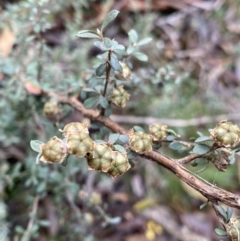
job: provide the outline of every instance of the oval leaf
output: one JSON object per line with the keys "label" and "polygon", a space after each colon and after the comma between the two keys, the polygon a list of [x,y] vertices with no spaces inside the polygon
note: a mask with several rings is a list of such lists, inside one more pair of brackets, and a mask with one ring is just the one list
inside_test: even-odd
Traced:
{"label": "oval leaf", "polygon": [[118,151],[122,153],[126,153],[126,150],[123,146],[119,145],[114,145],[114,148]]}
{"label": "oval leaf", "polygon": [[84,107],[88,109],[92,108],[96,105],[99,100],[99,96],[94,96],[96,97],[91,97],[85,100],[84,103]]}
{"label": "oval leaf", "polygon": [[111,142],[113,144],[117,141],[120,135],[119,133],[113,133],[109,135],[109,142]]}
{"label": "oval leaf", "polygon": [[205,153],[209,152],[210,148],[208,145],[202,144],[198,144],[193,148],[192,152],[200,155],[207,154]]}
{"label": "oval leaf", "polygon": [[215,231],[216,234],[220,236],[226,236],[227,234],[228,233],[224,230],[219,228],[216,228]]}
{"label": "oval leaf", "polygon": [[211,137],[207,136],[202,136],[198,137],[195,141],[195,143],[199,143],[211,140],[213,140]]}
{"label": "oval leaf", "polygon": [[113,10],[107,14],[103,22],[101,27],[101,31],[103,31],[106,26],[116,18],[119,12],[120,11],[114,10]]}
{"label": "oval leaf", "polygon": [[122,73],[123,69],[122,71],[122,67],[119,62],[119,61],[116,57],[112,56],[110,60],[110,63],[113,69],[121,73]]}
{"label": "oval leaf", "polygon": [[135,126],[132,128],[136,131],[138,131],[145,132],[143,128],[139,126]]}
{"label": "oval leaf", "polygon": [[132,54],[139,60],[142,61],[147,61],[148,60],[148,56],[144,54],[139,52],[136,52]]}
{"label": "oval leaf", "polygon": [[106,64],[104,64],[106,63],[102,64],[97,67],[95,72],[98,77],[102,76],[104,73],[106,68]]}
{"label": "oval leaf", "polygon": [[129,38],[131,42],[132,43],[136,43],[138,39],[138,35],[136,31],[133,29],[128,32]]}
{"label": "oval leaf", "polygon": [[99,38],[100,40],[100,37],[97,33],[97,32],[90,30],[82,30],[78,32],[76,36],[82,38]]}
{"label": "oval leaf", "polygon": [[40,146],[45,143],[39,140],[31,140],[30,143],[30,145],[33,151],[34,150],[36,152],[40,153],[41,151],[41,147]]}
{"label": "oval leaf", "polygon": [[152,38],[146,38],[141,40],[136,44],[139,46],[141,46],[147,44],[152,41]]}
{"label": "oval leaf", "polygon": [[120,134],[119,139],[122,143],[127,144],[129,140],[129,137],[126,135],[121,135]]}
{"label": "oval leaf", "polygon": [[109,103],[106,98],[101,95],[99,100],[101,107],[103,107],[105,109],[108,107]]}

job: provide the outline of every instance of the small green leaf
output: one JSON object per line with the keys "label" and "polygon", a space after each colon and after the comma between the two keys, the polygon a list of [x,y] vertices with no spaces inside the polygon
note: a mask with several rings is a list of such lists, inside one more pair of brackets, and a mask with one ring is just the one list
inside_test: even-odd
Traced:
{"label": "small green leaf", "polygon": [[135,126],[132,128],[136,131],[146,132],[144,130],[144,129],[140,126]]}
{"label": "small green leaf", "polygon": [[122,73],[123,69],[122,71],[122,66],[120,64],[118,59],[113,56],[112,56],[110,60],[110,63],[113,69],[121,73]]}
{"label": "small green leaf", "polygon": [[128,159],[132,159],[138,156],[138,154],[136,152],[132,151],[128,152],[127,155]]}
{"label": "small green leaf", "polygon": [[178,135],[175,131],[171,129],[167,129],[167,132],[174,135],[174,136],[178,136]]}
{"label": "small green leaf", "polygon": [[50,225],[50,224],[49,220],[42,220],[38,221],[39,226],[45,227],[49,227]]}
{"label": "small green leaf", "polygon": [[195,143],[199,143],[211,140],[213,140],[211,137],[207,136],[202,136],[198,137],[195,141]]}
{"label": "small green leaf", "polygon": [[105,64],[101,64],[97,67],[95,72],[98,77],[102,76],[104,73],[106,68],[106,64],[104,63]]}
{"label": "small green leaf", "polygon": [[173,141],[169,146],[170,149],[175,150],[179,152],[181,152],[189,149],[189,147],[184,145],[182,142],[177,141]]}
{"label": "small green leaf", "polygon": [[226,223],[227,222],[228,222],[227,212],[220,206],[218,205],[214,205],[217,210],[221,216],[222,216]]}
{"label": "small green leaf", "polygon": [[95,97],[91,97],[85,100],[84,103],[84,107],[88,109],[90,109],[94,107],[98,102],[99,100],[99,96],[93,96]]}
{"label": "small green leaf", "polygon": [[133,46],[129,46],[126,51],[127,51],[128,56],[129,55],[133,53],[135,49],[135,47]]}
{"label": "small green leaf", "polygon": [[89,92],[95,92],[96,94],[96,90],[92,88],[83,88],[82,91]]}
{"label": "small green leaf", "polygon": [[203,163],[206,162],[206,159],[202,158],[198,158],[194,160],[191,162],[191,164],[193,167],[198,166],[198,165]]}
{"label": "small green leaf", "polygon": [[40,146],[45,143],[41,142],[43,141],[37,140],[31,140],[30,143],[30,145],[33,151],[34,150],[36,152],[40,153],[41,151],[41,147]]}
{"label": "small green leaf", "polygon": [[148,56],[142,53],[138,52],[134,52],[133,54],[138,60],[143,61],[147,61],[148,60]]}
{"label": "small green leaf", "polygon": [[97,33],[97,32],[90,30],[82,30],[78,32],[76,36],[82,38],[99,38],[100,40],[100,37]]}
{"label": "small green leaf", "polygon": [[146,38],[141,40],[136,44],[139,46],[141,46],[147,44],[152,41],[152,38]]}
{"label": "small green leaf", "polygon": [[200,136],[204,136],[204,134],[198,131],[197,134]]}
{"label": "small green leaf", "polygon": [[122,146],[117,144],[118,145],[114,145],[114,148],[118,151],[122,153],[126,153],[126,149]]}
{"label": "small green leaf", "polygon": [[111,142],[113,144],[117,141],[120,135],[119,133],[113,133],[109,135],[109,142]]}
{"label": "small green leaf", "polygon": [[138,36],[137,32],[133,29],[129,31],[128,34],[129,38],[131,42],[132,44],[133,42],[133,44],[137,42],[138,38]]}
{"label": "small green leaf", "polygon": [[121,135],[120,134],[119,139],[122,143],[127,144],[129,140],[129,137],[126,135]]}
{"label": "small green leaf", "polygon": [[103,31],[106,26],[116,18],[119,12],[120,11],[114,10],[113,10],[109,12],[106,16],[102,24],[101,28],[101,32]]}
{"label": "small green leaf", "polygon": [[164,138],[168,141],[174,141],[175,137],[174,135],[169,135]]}
{"label": "small green leaf", "polygon": [[228,218],[227,222],[231,219],[233,212],[232,208],[231,207],[227,207],[227,220]]}
{"label": "small green leaf", "polygon": [[228,159],[229,159],[229,162],[231,165],[235,163],[236,160],[235,153],[234,153],[230,155]]}
{"label": "small green leaf", "polygon": [[226,236],[227,234],[228,233],[224,230],[220,228],[216,228],[215,231],[216,234],[220,236]]}
{"label": "small green leaf", "polygon": [[204,203],[200,205],[199,209],[201,210],[205,207],[207,206],[208,202],[204,202]]}
{"label": "small green leaf", "polygon": [[108,107],[109,103],[107,99],[101,95],[99,101],[99,102],[102,108],[103,107],[105,109]]}
{"label": "small green leaf", "polygon": [[99,47],[100,47],[101,50],[106,51],[111,49],[112,47],[112,41],[108,38],[104,38]]}
{"label": "small green leaf", "polygon": [[198,144],[193,148],[192,152],[200,155],[207,154],[205,153],[209,152],[210,148],[208,145],[202,144]]}

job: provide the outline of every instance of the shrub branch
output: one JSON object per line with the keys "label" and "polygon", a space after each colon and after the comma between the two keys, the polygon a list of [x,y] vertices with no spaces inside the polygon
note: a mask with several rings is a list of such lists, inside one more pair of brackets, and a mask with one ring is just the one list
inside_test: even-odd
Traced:
{"label": "shrub branch", "polygon": [[[199,157],[199,155],[191,154],[183,158],[178,160],[174,160],[160,153],[154,151],[150,151],[139,155],[140,156],[153,161],[160,165],[164,167],[173,173],[180,179],[193,188],[199,192],[215,205],[218,201],[235,208],[240,209],[240,201],[239,196],[218,187],[208,182],[199,176],[193,173],[182,166],[182,164],[187,163]],[[76,96],[72,97],[67,97],[58,95],[54,93],[49,93],[48,96],[51,97],[55,97],[59,102],[67,104],[71,106],[82,113],[86,117],[90,118],[91,120],[96,121],[100,123],[114,132],[123,134],[127,135],[127,131],[122,127],[107,117],[100,115],[100,112],[95,110],[85,108],[82,103],[77,100]]]}

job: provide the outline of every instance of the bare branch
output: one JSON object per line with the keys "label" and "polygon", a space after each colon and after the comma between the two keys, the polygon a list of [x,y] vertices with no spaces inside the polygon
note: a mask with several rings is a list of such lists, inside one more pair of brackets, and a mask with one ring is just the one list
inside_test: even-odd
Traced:
{"label": "bare branch", "polygon": [[179,119],[170,119],[164,118],[144,117],[128,116],[112,115],[110,116],[113,121],[118,123],[137,124],[148,124],[159,123],[165,124],[169,126],[177,127],[198,126],[207,124],[221,121],[226,119],[229,120],[240,120],[240,114],[238,113],[228,113],[230,114],[226,114],[214,116],[205,116],[197,118],[187,119],[189,120]]}

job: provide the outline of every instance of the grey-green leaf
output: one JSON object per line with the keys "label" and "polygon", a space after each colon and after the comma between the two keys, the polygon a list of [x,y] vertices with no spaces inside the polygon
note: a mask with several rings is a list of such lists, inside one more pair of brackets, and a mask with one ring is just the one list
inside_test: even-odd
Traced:
{"label": "grey-green leaf", "polygon": [[138,52],[134,52],[133,54],[138,60],[143,61],[147,61],[148,60],[148,56],[142,53]]}
{"label": "grey-green leaf", "polygon": [[236,159],[235,154],[234,153],[230,155],[228,159],[229,159],[229,162],[231,165],[235,163]]}
{"label": "grey-green leaf", "polygon": [[104,63],[105,64],[101,64],[97,67],[95,72],[98,77],[102,76],[104,73],[106,68],[106,64]]}
{"label": "grey-green leaf", "polygon": [[141,46],[147,44],[152,41],[152,38],[146,38],[141,40],[136,44],[139,46]]}
{"label": "grey-green leaf", "polygon": [[97,33],[97,32],[90,30],[82,30],[78,32],[76,36],[82,38],[99,38],[100,40],[100,37]]}
{"label": "grey-green leaf", "polygon": [[184,144],[178,141],[173,141],[169,146],[170,149],[175,150],[180,152],[181,151],[187,150],[189,147],[188,147],[184,145],[182,145]]}
{"label": "grey-green leaf", "polygon": [[233,211],[231,207],[227,207],[227,217],[228,221],[227,219],[228,222],[231,218],[233,213]]}
{"label": "grey-green leaf", "polygon": [[133,128],[135,131],[139,131],[144,132],[144,129],[142,127],[138,126],[134,126]]}
{"label": "grey-green leaf", "polygon": [[112,56],[110,60],[110,63],[113,69],[121,73],[122,73],[123,69],[122,71],[122,67],[119,62],[119,61],[116,57]]}
{"label": "grey-green leaf", "polygon": [[99,100],[99,96],[93,96],[95,97],[91,97],[85,100],[84,103],[84,107],[88,109],[92,108],[97,104]]}
{"label": "grey-green leaf", "polygon": [[207,141],[212,140],[212,138],[208,136],[202,136],[198,137],[195,141],[195,143],[199,143]]}
{"label": "grey-green leaf", "polygon": [[220,228],[216,228],[215,231],[216,234],[220,236],[226,236],[227,234],[228,233],[224,230]]}
{"label": "grey-green leaf", "polygon": [[133,29],[128,32],[129,38],[131,42],[132,43],[136,43],[138,39],[138,35],[136,31]]}
{"label": "grey-green leaf", "polygon": [[41,147],[40,146],[45,143],[41,142],[43,141],[37,140],[31,140],[30,143],[30,145],[33,151],[34,150],[36,152],[40,153],[41,151]]}
{"label": "grey-green leaf", "polygon": [[126,135],[121,135],[120,134],[119,139],[122,143],[127,144],[129,140],[129,137]]}
{"label": "grey-green leaf", "polygon": [[228,223],[228,218],[227,213],[222,207],[218,205],[214,205],[217,210],[221,216],[222,216],[226,223],[227,221]]}
{"label": "grey-green leaf", "polygon": [[119,133],[113,133],[109,135],[109,142],[111,142],[113,144],[117,141],[120,135]]}
{"label": "grey-green leaf", "polygon": [[208,145],[202,144],[198,144],[193,148],[192,152],[200,155],[207,154],[205,153],[209,152],[210,148]]}
{"label": "grey-green leaf", "polygon": [[103,31],[106,26],[116,18],[119,12],[120,11],[114,10],[113,10],[109,12],[106,16],[103,22],[101,27],[101,31]]}
{"label": "grey-green leaf", "polygon": [[106,98],[101,95],[99,101],[99,102],[102,108],[103,107],[105,109],[108,107],[109,103]]}
{"label": "grey-green leaf", "polygon": [[114,145],[114,148],[118,151],[122,153],[126,153],[126,149],[122,146],[117,144],[118,145]]}

